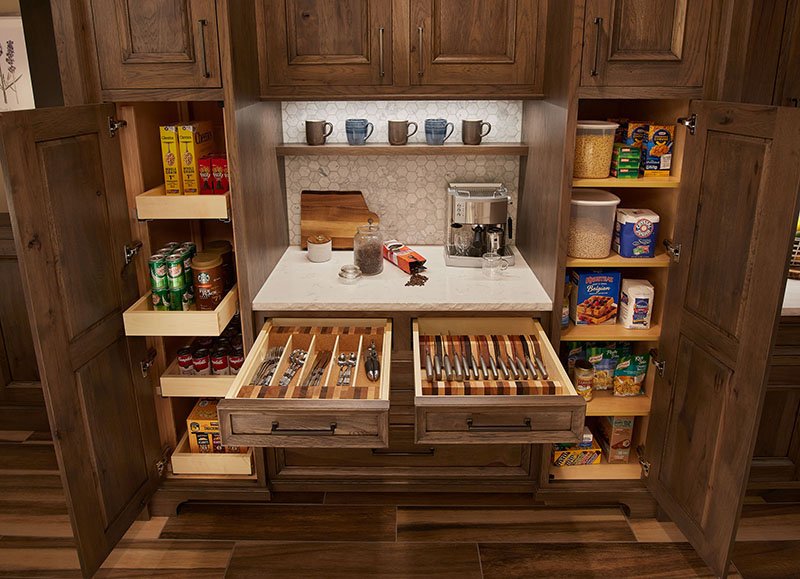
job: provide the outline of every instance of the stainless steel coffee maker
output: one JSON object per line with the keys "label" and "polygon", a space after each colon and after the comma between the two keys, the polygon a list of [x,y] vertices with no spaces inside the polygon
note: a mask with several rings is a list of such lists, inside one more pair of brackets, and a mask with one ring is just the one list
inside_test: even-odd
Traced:
{"label": "stainless steel coffee maker", "polygon": [[449,183],[446,219],[447,229],[445,251],[445,262],[447,266],[466,267],[481,267],[483,253],[495,252],[506,258],[510,266],[514,264],[514,256],[509,244],[512,236],[512,224],[509,215],[510,198],[507,190],[502,183]]}

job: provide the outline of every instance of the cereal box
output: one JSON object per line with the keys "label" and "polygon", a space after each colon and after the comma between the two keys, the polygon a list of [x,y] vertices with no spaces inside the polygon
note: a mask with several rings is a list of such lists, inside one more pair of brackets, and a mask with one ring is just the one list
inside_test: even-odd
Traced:
{"label": "cereal box", "polygon": [[165,191],[166,195],[181,195],[183,190],[180,161],[178,134],[178,129],[177,125],[168,125],[159,127],[165,182]]}
{"label": "cereal box", "polygon": [[214,148],[213,127],[211,121],[200,121],[178,126],[178,134],[180,149],[183,189],[184,195],[196,195],[200,193],[200,159],[205,156],[211,154]]}
{"label": "cereal box", "polygon": [[655,212],[645,209],[635,209],[624,208],[617,209],[612,247],[621,257],[638,258],[651,258],[655,256],[660,218]]}
{"label": "cereal box", "polygon": [[212,156],[212,168],[215,194],[223,194],[229,191],[229,175],[228,162],[226,154],[216,154]]}
{"label": "cereal box", "polygon": [[212,173],[212,156],[208,155],[201,158],[199,162],[200,190],[200,194],[205,195],[214,194],[214,183]]}
{"label": "cereal box", "polygon": [[600,440],[600,445],[606,455],[607,462],[610,464],[623,464],[628,463],[632,441],[634,417],[601,417],[598,421],[598,437]]}
{"label": "cereal box", "polygon": [[644,156],[642,165],[644,177],[665,177],[670,176],[672,152],[675,129],[675,125],[660,125],[650,124],[648,131],[648,135],[643,152]]}
{"label": "cereal box", "polygon": [[605,324],[615,324],[617,315],[621,276],[620,272],[610,271],[601,271],[573,270],[571,280],[573,286],[570,298],[570,316],[576,325]]}

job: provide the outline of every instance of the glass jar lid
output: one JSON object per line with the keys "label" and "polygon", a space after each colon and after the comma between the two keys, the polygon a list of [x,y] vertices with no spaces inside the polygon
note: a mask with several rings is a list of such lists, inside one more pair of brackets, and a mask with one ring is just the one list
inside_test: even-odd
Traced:
{"label": "glass jar lid", "polygon": [[352,264],[348,264],[342,266],[339,273],[339,277],[350,280],[361,278],[362,274],[360,267]]}

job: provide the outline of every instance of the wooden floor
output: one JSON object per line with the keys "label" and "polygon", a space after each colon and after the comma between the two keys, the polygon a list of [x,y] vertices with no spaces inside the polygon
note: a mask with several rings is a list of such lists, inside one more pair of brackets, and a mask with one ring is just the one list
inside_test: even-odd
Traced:
{"label": "wooden floor", "polygon": [[[256,506],[234,505],[186,505],[177,517],[158,517],[135,523],[104,564],[97,577],[274,578],[329,578],[334,577],[445,578],[614,577],[710,577],[709,571],[673,525],[652,520],[627,520],[618,508],[558,509],[533,506],[529,495],[399,495],[368,493],[277,495],[275,504]],[[81,577],[49,435],[32,431],[0,432],[0,577]],[[800,577],[800,506],[749,501],[745,509],[734,557],[733,576],[754,577]]]}

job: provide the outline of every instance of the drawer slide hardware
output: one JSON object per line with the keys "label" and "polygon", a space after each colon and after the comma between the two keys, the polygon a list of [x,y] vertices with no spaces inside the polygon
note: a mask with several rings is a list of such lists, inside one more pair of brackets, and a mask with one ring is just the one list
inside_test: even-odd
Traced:
{"label": "drawer slide hardware", "polygon": [[525,417],[523,425],[475,425],[472,417],[468,417],[466,421],[468,431],[477,432],[526,432],[532,430],[532,423],[530,417]]}
{"label": "drawer slide hardware", "polygon": [[664,377],[666,368],[666,362],[658,358],[659,353],[657,349],[651,349],[649,353],[654,366],[657,372],[660,377]]}
{"label": "drawer slide hardware", "polygon": [[642,471],[644,477],[649,477],[651,465],[650,462],[645,459],[645,449],[644,445],[639,445],[636,450],[637,450],[638,460],[641,467]]}
{"label": "drawer slide hardware", "polygon": [[688,117],[681,117],[677,119],[677,123],[681,124],[686,127],[690,135],[695,135],[696,131],[697,113],[693,113]]}
{"label": "drawer slide hardware", "polygon": [[331,422],[329,429],[279,429],[279,421],[272,421],[271,434],[278,435],[305,436],[333,436],[337,427],[337,422]]}
{"label": "drawer slide hardware", "polygon": [[117,120],[112,116],[108,116],[108,129],[110,137],[115,137],[118,131],[122,128],[127,126],[127,121],[123,120]]}
{"label": "drawer slide hardware", "polygon": [[147,353],[147,358],[139,362],[141,373],[143,378],[147,378],[149,374],[150,369],[154,364],[157,354],[155,350],[151,348]]}
{"label": "drawer slide hardware", "polygon": [[139,253],[143,246],[143,242],[136,240],[129,245],[125,245],[123,249],[124,253],[124,257],[125,265],[130,264],[135,256]]}
{"label": "drawer slide hardware", "polygon": [[435,452],[434,446],[427,449],[420,451],[394,451],[379,449],[372,449],[371,453],[375,456],[394,457],[432,456],[434,456]]}
{"label": "drawer slide hardware", "polygon": [[663,242],[664,247],[671,258],[673,262],[678,263],[680,260],[682,245],[680,244],[673,245],[673,243],[669,240],[665,239]]}

